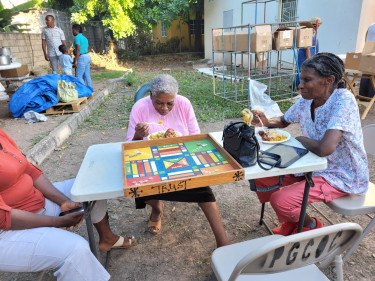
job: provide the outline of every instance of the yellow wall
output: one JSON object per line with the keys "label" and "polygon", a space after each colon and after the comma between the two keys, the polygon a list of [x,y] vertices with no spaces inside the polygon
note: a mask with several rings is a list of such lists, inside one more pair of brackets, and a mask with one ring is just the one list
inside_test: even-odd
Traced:
{"label": "yellow wall", "polygon": [[[172,22],[170,27],[166,29],[167,37],[162,37],[161,34],[161,25],[159,22],[152,32],[153,36],[153,42],[156,43],[158,42],[165,43],[172,38],[177,37],[175,38],[180,38],[181,35],[181,37],[182,47],[188,49],[189,47],[189,41],[188,24],[182,21],[180,21],[176,20]],[[194,34],[191,37],[191,43],[192,49],[194,48],[195,38]],[[202,35],[202,44],[204,44],[204,35]],[[181,33],[180,30],[180,25],[181,27]]]}

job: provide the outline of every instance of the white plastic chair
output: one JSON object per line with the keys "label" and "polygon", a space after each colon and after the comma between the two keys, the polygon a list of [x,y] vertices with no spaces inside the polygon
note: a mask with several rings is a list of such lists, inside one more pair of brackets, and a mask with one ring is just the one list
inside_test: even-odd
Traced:
{"label": "white plastic chair", "polygon": [[353,244],[360,236],[362,232],[362,228],[357,224],[353,223],[343,223],[288,236],[274,235],[268,236],[221,247],[215,250],[212,255],[212,267],[218,280],[220,281],[247,280],[275,280],[280,281],[285,280],[289,281],[298,280],[308,281],[329,280],[319,269],[315,264],[322,261],[331,262],[334,258],[336,262],[336,269],[338,280],[343,280],[341,253]]}
{"label": "white plastic chair", "polygon": [[[358,215],[375,214],[375,185],[370,182],[369,185],[368,190],[365,194],[361,195],[350,195],[338,198],[326,204],[332,209],[336,212],[340,214],[349,216]],[[375,156],[375,123],[364,127],[363,126],[364,145],[367,153]],[[343,261],[346,261],[351,254],[375,224],[375,217],[371,217],[371,220],[363,232],[360,238],[348,251],[343,257]]]}

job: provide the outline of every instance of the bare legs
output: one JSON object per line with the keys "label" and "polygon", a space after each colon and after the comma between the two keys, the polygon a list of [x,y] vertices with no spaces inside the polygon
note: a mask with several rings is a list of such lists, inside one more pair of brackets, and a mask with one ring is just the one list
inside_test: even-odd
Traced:
{"label": "bare legs", "polygon": [[[216,240],[217,246],[218,247],[224,246],[229,244],[229,242],[220,217],[216,202],[206,202],[202,203],[198,203],[199,207],[201,208],[205,215],[210,225]],[[152,207],[151,221],[156,221],[160,220],[160,217],[162,209],[162,202],[159,200],[150,200],[145,202]],[[152,228],[148,229],[152,232],[153,230]]]}
{"label": "bare legs", "polygon": [[[108,218],[108,214],[106,214],[103,219],[99,222],[94,224],[94,225],[97,230],[99,234],[99,250],[103,252],[110,250],[112,246],[116,243],[119,238],[119,236],[115,235],[111,230],[109,224]],[[122,246],[124,247],[128,247],[130,246],[129,241],[129,239],[125,238],[125,239]],[[132,242],[133,243],[135,242],[135,238]]]}
{"label": "bare legs", "polygon": [[201,208],[205,215],[210,225],[215,237],[217,245],[217,247],[225,246],[230,244],[223,226],[219,213],[216,202],[206,202],[202,203],[198,203],[199,207]]}

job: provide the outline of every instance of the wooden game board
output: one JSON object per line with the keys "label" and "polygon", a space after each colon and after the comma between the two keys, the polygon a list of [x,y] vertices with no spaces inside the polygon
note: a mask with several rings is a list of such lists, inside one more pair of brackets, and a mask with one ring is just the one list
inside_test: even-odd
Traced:
{"label": "wooden game board", "polygon": [[132,198],[165,193],[223,183],[238,181],[244,179],[244,170],[212,137],[207,134],[197,134],[199,135],[186,136],[174,138],[124,143],[122,147],[123,179],[125,197]]}

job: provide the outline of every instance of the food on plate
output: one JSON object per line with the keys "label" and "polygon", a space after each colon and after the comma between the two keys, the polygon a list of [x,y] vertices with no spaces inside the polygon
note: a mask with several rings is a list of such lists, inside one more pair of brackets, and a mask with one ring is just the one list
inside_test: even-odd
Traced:
{"label": "food on plate", "polygon": [[253,118],[253,113],[249,110],[251,109],[246,108],[241,111],[242,115],[243,113],[243,117],[244,123],[245,123],[250,126],[251,126],[251,122]]}
{"label": "food on plate", "polygon": [[149,137],[150,140],[154,140],[164,138],[165,133],[164,131],[160,131],[158,132],[152,133]]}
{"label": "food on plate", "polygon": [[171,138],[176,137],[178,136],[174,129],[169,128],[165,133],[165,138]]}
{"label": "food on plate", "polygon": [[260,136],[261,136],[263,141],[281,141],[287,139],[287,136],[278,131],[274,129],[266,129],[268,130],[263,130],[258,132]]}
{"label": "food on plate", "polygon": [[170,128],[166,131],[161,131],[153,133],[149,136],[149,139],[152,140],[164,138],[169,138],[178,137],[178,134],[174,129]]}

